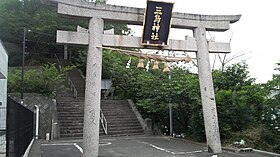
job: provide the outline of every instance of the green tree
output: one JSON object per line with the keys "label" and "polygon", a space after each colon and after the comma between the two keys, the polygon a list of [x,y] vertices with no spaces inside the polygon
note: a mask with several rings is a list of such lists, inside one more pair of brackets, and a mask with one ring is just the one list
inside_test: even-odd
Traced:
{"label": "green tree", "polygon": [[216,98],[221,135],[222,139],[230,138],[234,133],[243,131],[250,128],[255,127],[261,124],[262,116],[264,107],[264,103],[266,99],[266,95],[265,91],[261,85],[254,83],[254,79],[249,76],[248,65],[241,63],[237,63],[225,68],[223,72],[218,70],[213,70],[213,77],[215,89]]}
{"label": "green tree", "polygon": [[[42,52],[57,53],[62,51],[62,47],[56,44],[56,30],[68,30],[72,31],[76,30],[76,26],[79,25],[84,27],[88,25],[86,21],[76,20],[68,18],[60,18],[56,12],[56,10],[54,7],[42,4],[40,0],[0,0],[0,36],[2,41],[17,44],[21,47],[23,39],[23,30],[24,26],[28,31],[26,33],[26,51],[31,54],[26,57],[27,63],[29,59],[30,60],[36,60],[43,56]],[[21,58],[22,50],[23,49],[19,48],[17,52],[13,52],[14,55],[10,55],[9,59],[12,64],[15,59],[15,65],[20,64],[20,60],[16,60],[17,58]]]}
{"label": "green tree", "polygon": [[[267,95],[268,97],[265,108],[264,117],[263,119],[266,126],[272,131],[276,134],[280,135],[280,72],[280,63],[277,63],[277,67],[278,66],[275,70],[279,73],[273,75],[273,76],[272,80],[268,81],[265,87],[267,87],[266,88],[268,95]],[[279,145],[280,147],[280,142]]]}
{"label": "green tree", "polygon": [[228,67],[223,71],[219,70],[214,70],[213,73],[213,80],[215,87],[218,91],[220,89],[227,90],[231,89],[232,90],[239,90],[244,86],[250,85],[256,80],[252,78],[250,78],[248,69],[248,65],[244,63],[237,63],[239,64],[234,64]]}
{"label": "green tree", "polygon": [[[153,121],[159,123],[163,131],[166,131],[166,126],[169,127],[169,118],[168,111],[169,103],[171,103],[173,107],[174,125],[174,131],[177,133],[185,133],[189,132],[190,135],[198,135],[198,132],[204,132],[204,126],[200,124],[198,128],[196,123],[203,124],[201,113],[198,117],[196,112],[202,113],[201,109],[197,75],[191,73],[187,70],[179,68],[173,67],[171,73],[166,73],[159,70],[158,71],[152,70],[152,65],[150,65],[149,71],[142,69],[137,69],[138,58],[124,56],[118,53],[111,52],[107,52],[103,54],[103,71],[107,73],[105,75],[111,77],[116,90],[115,93],[120,99],[125,98],[133,99],[142,113],[144,117],[148,117],[153,119]],[[131,60],[131,65],[129,69],[125,68],[128,60]],[[163,64],[160,64],[160,68],[163,69]],[[169,74],[172,76],[169,80]],[[148,64],[146,60],[144,64]],[[198,138],[202,137],[200,134]]]}

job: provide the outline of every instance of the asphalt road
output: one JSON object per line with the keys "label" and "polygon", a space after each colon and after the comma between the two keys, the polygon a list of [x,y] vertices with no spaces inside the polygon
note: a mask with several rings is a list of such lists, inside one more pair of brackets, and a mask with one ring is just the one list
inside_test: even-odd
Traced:
{"label": "asphalt road", "polygon": [[[193,144],[189,142],[177,139],[174,139],[166,137],[153,137],[136,136],[132,137],[104,137],[100,139],[99,153],[99,157],[212,157],[213,154],[208,153],[206,147],[199,145]],[[77,140],[75,141],[59,141],[46,143],[42,143],[41,146],[42,157],[82,157],[82,141]],[[217,157],[242,157],[246,156],[251,157],[265,157],[264,155],[252,153],[241,154],[230,152],[224,152]]]}

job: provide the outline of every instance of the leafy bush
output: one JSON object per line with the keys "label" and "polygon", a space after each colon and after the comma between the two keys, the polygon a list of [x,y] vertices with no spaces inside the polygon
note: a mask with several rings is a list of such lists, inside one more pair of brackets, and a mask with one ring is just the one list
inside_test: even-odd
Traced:
{"label": "leafy bush", "polygon": [[[63,85],[64,78],[63,80],[64,75],[61,73],[59,71],[55,66],[55,64],[45,64],[38,69],[34,69],[26,70],[24,74],[24,85],[23,83],[24,92],[33,93],[38,93],[50,95],[54,95],[58,89],[62,89]],[[20,92],[22,86],[21,73],[22,75],[21,70],[17,69],[11,71],[9,71],[8,80],[8,91],[9,93],[16,92]]]}
{"label": "leafy bush", "polygon": [[235,141],[240,141],[241,139],[245,140],[245,145],[242,147],[249,147],[257,149],[264,150],[272,152],[280,153],[280,135],[273,133],[270,129],[265,127],[265,126],[260,125],[259,127],[253,128],[248,129],[241,132],[238,132],[232,133],[232,137],[224,142],[228,145],[232,145]]}

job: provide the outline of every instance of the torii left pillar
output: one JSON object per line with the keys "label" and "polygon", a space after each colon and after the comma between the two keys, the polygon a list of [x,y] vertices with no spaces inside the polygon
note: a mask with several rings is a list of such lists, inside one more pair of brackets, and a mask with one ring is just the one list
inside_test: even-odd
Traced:
{"label": "torii left pillar", "polygon": [[102,48],[97,48],[102,46],[102,36],[104,23],[102,18],[97,17],[91,17],[89,24],[89,43],[87,57],[86,81],[85,97],[84,110],[84,117],[83,140],[83,144],[84,148],[83,157],[98,157],[99,135],[99,116],[100,112],[101,82],[102,60]]}

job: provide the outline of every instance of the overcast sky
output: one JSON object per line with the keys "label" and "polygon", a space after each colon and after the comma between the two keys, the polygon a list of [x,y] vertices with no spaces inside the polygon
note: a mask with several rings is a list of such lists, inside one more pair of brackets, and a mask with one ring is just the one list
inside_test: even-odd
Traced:
{"label": "overcast sky", "polygon": [[[263,83],[272,78],[272,74],[277,72],[273,69],[276,68],[276,62],[280,62],[280,41],[278,38],[280,35],[280,17],[279,0],[259,0],[255,1],[251,0],[197,0],[165,0],[168,1],[175,2],[174,7],[174,12],[181,12],[195,14],[222,15],[233,15],[242,14],[241,20],[231,25],[231,29],[229,31],[221,33],[211,32],[207,35],[215,38],[215,41],[228,42],[231,38],[231,48],[232,52],[228,57],[245,53],[247,54],[236,59],[229,63],[229,64],[245,60],[249,67],[251,77],[257,78],[257,83]],[[146,0],[108,0],[108,4],[127,6],[142,8],[146,8]],[[170,33],[170,38],[177,39],[184,39],[184,35],[192,35],[192,31],[180,30],[176,30],[172,29]],[[136,36],[141,36],[142,31],[141,27],[133,28]],[[211,55],[211,64],[213,64],[214,59],[214,55]],[[216,61],[215,68],[219,68],[218,61]]]}

